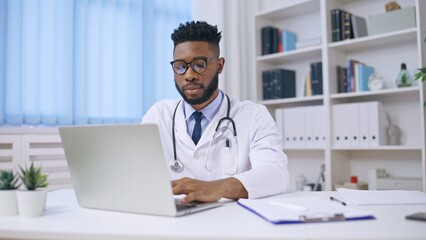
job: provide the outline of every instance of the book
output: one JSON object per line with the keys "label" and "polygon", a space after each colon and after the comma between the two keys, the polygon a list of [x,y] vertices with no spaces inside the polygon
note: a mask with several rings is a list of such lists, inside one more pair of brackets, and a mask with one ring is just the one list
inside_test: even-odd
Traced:
{"label": "book", "polygon": [[296,86],[295,71],[286,69],[274,69],[270,70],[266,70],[262,72],[262,84],[263,100],[277,99],[295,97],[296,95]]}
{"label": "book", "polygon": [[321,95],[323,94],[323,90],[322,85],[323,84],[322,77],[322,62],[313,62],[315,63],[310,63],[311,75],[310,73],[311,78],[312,94],[313,95]]}
{"label": "book", "polygon": [[350,59],[348,60],[347,75],[347,92],[354,92],[356,88],[355,85],[355,63],[359,63],[359,61],[358,60]]}
{"label": "book", "polygon": [[337,9],[333,9],[329,12],[331,12],[331,28],[332,38],[332,42],[336,42],[337,40],[336,31],[337,33],[336,19]]}
{"label": "book", "polygon": [[282,33],[282,38],[283,50],[284,52],[296,49],[296,35],[294,32],[288,31],[283,30]]}
{"label": "book", "polygon": [[357,87],[357,91],[369,91],[368,84],[369,77],[374,73],[374,68],[370,66],[368,66],[364,64],[358,64],[356,70],[358,74],[357,75],[357,83],[358,83]]}
{"label": "book", "polygon": [[346,11],[342,11],[343,13],[342,22],[343,24],[342,31],[343,29],[342,40],[346,40],[351,39],[353,38],[353,34],[352,21],[351,22],[352,15],[351,13]]}
{"label": "book", "polygon": [[274,27],[273,29],[272,27],[272,53],[276,53],[279,52],[279,40],[280,36],[279,33],[279,29]]}
{"label": "book", "polygon": [[331,18],[332,30],[331,28],[332,36],[332,42],[341,41],[342,39],[342,32],[343,34],[342,25],[343,27],[342,15],[344,11],[340,9],[336,8],[331,10]]}
{"label": "book", "polygon": [[356,38],[367,36],[367,28],[366,19],[362,17],[355,15],[352,14],[351,19],[352,28],[353,32],[353,37]]}
{"label": "book", "polygon": [[304,96],[312,96],[312,92],[311,77],[311,73],[309,72],[306,74],[305,81]]}
{"label": "book", "polygon": [[274,27],[268,26],[267,27],[263,27],[261,30],[261,33],[262,55],[265,55],[273,53],[273,40],[272,42],[273,35],[273,31]]}
{"label": "book", "polygon": [[272,89],[270,85],[270,84],[272,80],[272,71],[270,70],[266,70],[262,72],[262,84],[263,100],[267,100],[272,98]]}
{"label": "book", "polygon": [[296,73],[294,70],[284,69],[276,69],[275,71],[275,75],[278,81],[278,83],[280,91],[277,98],[287,98],[296,97]]}
{"label": "book", "polygon": [[342,93],[347,92],[347,88],[346,73],[347,75],[346,70],[347,69],[346,67],[338,66],[336,68],[337,87],[337,89],[338,93]]}

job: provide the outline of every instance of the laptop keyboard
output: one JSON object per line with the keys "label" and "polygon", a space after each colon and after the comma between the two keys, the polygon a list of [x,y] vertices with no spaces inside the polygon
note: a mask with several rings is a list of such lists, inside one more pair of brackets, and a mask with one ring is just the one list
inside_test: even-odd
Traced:
{"label": "laptop keyboard", "polygon": [[175,202],[176,208],[178,211],[181,210],[193,208],[197,206],[197,203],[195,202],[188,203],[184,203],[180,202],[180,199],[175,199]]}

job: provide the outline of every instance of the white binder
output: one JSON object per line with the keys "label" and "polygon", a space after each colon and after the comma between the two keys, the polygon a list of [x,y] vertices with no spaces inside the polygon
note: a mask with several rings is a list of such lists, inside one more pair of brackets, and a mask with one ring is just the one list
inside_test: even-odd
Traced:
{"label": "white binder", "polygon": [[284,122],[285,141],[284,139],[285,146],[286,148],[291,147],[295,147],[296,145],[297,136],[296,135],[295,126],[293,126],[294,120],[292,119],[296,118],[292,115],[295,115],[295,111],[294,108],[285,108],[284,111],[284,118],[283,116]]}
{"label": "white binder", "polygon": [[360,136],[359,131],[359,124],[360,126],[359,120],[358,107],[358,103],[348,103],[350,104],[345,104],[345,109],[346,113],[345,116],[347,124],[346,126],[347,128],[349,139],[349,145],[352,147],[358,147],[360,146],[359,137]]}
{"label": "white binder", "polygon": [[370,121],[369,128],[369,146],[372,147],[380,146],[388,144],[387,143],[387,139],[386,130],[389,124],[386,114],[381,103],[376,101],[372,102],[368,102],[368,113]]}
{"label": "white binder", "polygon": [[303,125],[304,131],[304,146],[307,147],[313,147],[314,145],[314,129],[317,127],[315,123],[318,116],[316,116],[314,110],[315,106],[306,106],[308,107],[303,107],[304,112],[303,116],[304,122],[304,127]]}
{"label": "white binder", "polygon": [[286,145],[285,138],[286,131],[284,130],[285,126],[284,119],[284,109],[282,108],[278,108],[276,109],[275,110],[275,119],[278,131],[282,138],[282,142],[284,146]]}
{"label": "white binder", "polygon": [[324,108],[321,104],[320,106],[313,106],[311,107],[311,111],[313,115],[314,116],[312,120],[313,128],[313,146],[316,147],[325,147],[325,118]]}
{"label": "white binder", "polygon": [[369,145],[369,104],[367,103],[360,103],[358,104],[359,124],[359,146],[362,147],[368,147]]}
{"label": "white binder", "polygon": [[332,119],[333,135],[332,133],[333,139],[333,146],[337,147],[341,147],[348,146],[349,144],[349,140],[347,139],[349,134],[346,121],[346,108],[345,104],[335,104],[337,105],[333,105],[332,111]]}

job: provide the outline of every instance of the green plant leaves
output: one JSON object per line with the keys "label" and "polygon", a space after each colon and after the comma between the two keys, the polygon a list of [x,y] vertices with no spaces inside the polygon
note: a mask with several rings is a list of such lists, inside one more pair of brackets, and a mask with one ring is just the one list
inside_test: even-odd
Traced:
{"label": "green plant leaves", "polygon": [[48,186],[47,179],[47,175],[46,175],[41,172],[41,167],[35,167],[33,161],[30,166],[31,167],[24,168],[20,166],[19,168],[20,170],[19,178],[20,178],[22,182],[28,190],[35,190],[38,188],[42,187],[46,187]]}
{"label": "green plant leaves", "polygon": [[10,190],[17,189],[19,186],[18,182],[17,184],[19,178],[12,172],[14,171],[1,170],[0,173],[0,190]]}
{"label": "green plant leaves", "polygon": [[414,79],[417,80],[426,81],[426,67],[422,68],[417,70],[420,70],[414,75]]}

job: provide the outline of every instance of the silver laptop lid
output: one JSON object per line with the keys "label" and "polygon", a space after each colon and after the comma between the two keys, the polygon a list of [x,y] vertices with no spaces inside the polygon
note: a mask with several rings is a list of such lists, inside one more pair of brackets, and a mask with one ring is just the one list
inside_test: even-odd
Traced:
{"label": "silver laptop lid", "polygon": [[160,138],[158,127],[152,124],[134,125],[97,125],[60,127],[59,131],[61,136],[73,184],[79,204],[83,207],[138,213],[172,216],[176,217],[177,213],[172,192],[170,180]]}

